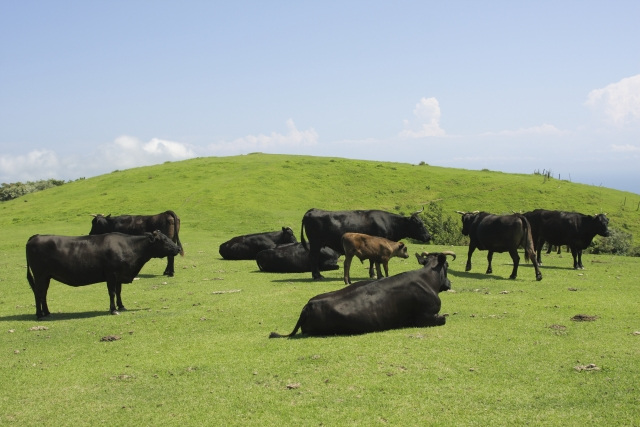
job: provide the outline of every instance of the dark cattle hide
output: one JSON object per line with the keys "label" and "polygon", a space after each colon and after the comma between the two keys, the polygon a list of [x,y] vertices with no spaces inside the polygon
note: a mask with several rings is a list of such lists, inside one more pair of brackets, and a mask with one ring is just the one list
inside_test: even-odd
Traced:
{"label": "dark cattle hide", "polygon": [[33,235],[26,244],[27,278],[35,296],[36,315],[39,319],[50,314],[47,304],[47,293],[51,279],[74,287],[106,282],[110,300],[110,313],[118,314],[117,310],[125,310],[121,297],[122,283],[131,283],[142,268],[150,259],[177,255],[181,248],[159,231],[138,236],[127,235],[120,233],[113,233],[91,236],[81,236],[77,237],[48,235]]}
{"label": "dark cattle hide", "polygon": [[488,267],[486,273],[492,273],[492,258],[494,252],[508,252],[513,260],[513,268],[510,279],[516,279],[520,257],[518,253],[518,247],[524,247],[526,259],[530,259],[533,263],[537,280],[541,280],[542,276],[538,266],[529,223],[522,214],[502,215],[494,215],[484,212],[475,212],[471,213],[459,212],[462,216],[462,234],[470,237],[467,262],[465,271],[470,271],[472,254],[476,248],[480,250],[487,250]]}
{"label": "dark cattle hide", "polygon": [[[261,251],[256,255],[256,261],[260,270],[265,272],[288,273],[311,272],[311,263],[309,251],[300,243],[291,243],[289,244],[279,245],[274,248]],[[340,254],[329,248],[322,248],[320,252],[320,271],[336,270],[340,268],[337,263]]]}
{"label": "dark cattle hide", "polygon": [[422,268],[373,281],[369,280],[352,284],[338,290],[318,295],[310,299],[302,310],[294,329],[289,335],[281,335],[272,331],[269,338],[292,337],[300,330],[307,335],[349,335],[409,327],[423,327],[445,325],[445,317],[438,314],[441,307],[441,301],[438,294],[451,288],[451,284],[447,276],[448,265],[446,255],[456,256],[450,252],[417,256]]}
{"label": "dark cattle hide", "polygon": [[291,243],[298,243],[294,235],[293,230],[289,227],[282,227],[282,231],[266,232],[237,236],[221,244],[219,248],[219,253],[224,259],[231,260],[255,260],[258,253],[263,250],[275,248],[276,246]]}
{"label": "dark cattle hide", "polygon": [[584,268],[581,258],[583,250],[589,246],[596,235],[609,236],[608,224],[609,220],[604,213],[593,216],[574,212],[568,212],[539,209],[524,214],[531,224],[533,240],[537,251],[538,262],[541,263],[541,251],[545,241],[556,246],[567,245],[572,254],[574,270]]}
{"label": "dark cattle hide", "polygon": [[381,263],[384,268],[385,274],[388,278],[388,263],[391,257],[409,258],[407,247],[401,242],[395,242],[382,237],[368,235],[360,233],[345,233],[342,238],[342,243],[345,256],[344,267],[344,280],[345,284],[350,284],[350,268],[353,257],[356,256],[362,263],[365,259],[370,260],[369,271],[369,278],[375,278],[373,270],[374,263],[376,268],[377,278],[382,278]]}
{"label": "dark cattle hide", "polygon": [[[114,232],[118,232],[131,235],[141,235],[148,232],[159,230],[180,247],[180,254],[184,257],[184,252],[179,237],[180,219],[173,211],[170,210],[156,215],[125,215],[112,217],[111,215],[104,216],[100,214],[93,215],[92,226],[89,235],[96,235]],[[169,276],[174,276],[174,256],[170,254],[167,258],[167,265],[163,274]]]}
{"label": "dark cattle hide", "polygon": [[305,231],[309,241],[311,257],[313,263],[312,278],[321,280],[322,276],[319,271],[319,253],[321,248],[326,246],[331,248],[339,253],[343,254],[342,239],[343,233],[354,232],[383,237],[393,241],[398,241],[404,238],[411,238],[427,243],[431,238],[424,224],[418,215],[421,211],[413,213],[410,217],[406,217],[388,212],[375,210],[335,211],[327,211],[316,209],[311,209],[303,215],[301,230],[301,239],[303,244],[307,244],[304,237]]}

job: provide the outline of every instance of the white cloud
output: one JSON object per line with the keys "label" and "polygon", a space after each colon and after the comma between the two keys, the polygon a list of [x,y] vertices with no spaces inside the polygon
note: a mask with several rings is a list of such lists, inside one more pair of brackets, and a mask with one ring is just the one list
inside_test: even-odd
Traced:
{"label": "white cloud", "polygon": [[615,125],[621,125],[632,122],[640,121],[640,74],[623,79],[618,82],[610,84],[603,88],[592,90],[588,95],[585,105],[604,115],[605,119],[609,122]]}
{"label": "white cloud", "polygon": [[61,167],[61,163],[55,152],[48,150],[34,150],[25,155],[11,156],[13,155],[0,155],[0,181],[7,183],[12,182],[31,181],[45,178],[57,178],[60,176],[59,171]]}
{"label": "white cloud", "polygon": [[495,132],[488,132],[481,134],[484,136],[500,136],[515,137],[519,136],[542,135],[563,135],[569,133],[561,130],[556,127],[557,126],[546,124],[541,124],[543,125],[526,128],[521,128],[514,130],[506,130]]}
{"label": "white cloud", "polygon": [[409,120],[404,120],[404,125],[405,129],[399,133],[399,136],[405,138],[418,138],[438,136],[444,136],[445,132],[440,126],[441,111],[438,100],[434,97],[428,98],[423,97],[416,106],[412,113],[416,116],[418,123],[418,130],[411,129],[411,124]]}
{"label": "white cloud", "polygon": [[195,156],[194,151],[185,144],[177,142],[164,140],[155,138],[145,143],[136,138],[131,136],[124,135],[115,139],[112,143],[101,146],[98,151],[101,159],[117,169],[134,167],[154,164],[165,161],[182,160]]}
{"label": "white cloud", "polygon": [[611,147],[614,152],[633,153],[640,153],[640,147],[635,145],[630,144],[620,145],[613,144]]}
{"label": "white cloud", "polygon": [[230,142],[223,142],[211,144],[209,148],[213,153],[237,154],[258,151],[266,151],[281,148],[291,148],[315,146],[318,142],[318,133],[312,128],[305,130],[298,130],[293,120],[288,118],[286,125],[288,132],[284,134],[273,132],[269,135],[262,134],[245,136],[234,140]]}

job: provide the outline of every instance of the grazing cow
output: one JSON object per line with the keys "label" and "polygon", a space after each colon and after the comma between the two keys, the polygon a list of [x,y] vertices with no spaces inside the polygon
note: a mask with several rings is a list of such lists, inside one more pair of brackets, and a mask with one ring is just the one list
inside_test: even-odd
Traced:
{"label": "grazing cow", "polygon": [[266,232],[237,236],[221,244],[219,248],[219,253],[224,259],[231,260],[255,260],[258,253],[264,250],[274,248],[279,245],[291,243],[297,243],[293,230],[289,227],[282,227],[282,231]]}
{"label": "grazing cow", "polygon": [[[111,215],[104,216],[100,214],[93,215],[92,226],[89,235],[96,235],[114,232],[118,232],[131,235],[142,235],[145,233],[159,230],[180,247],[180,255],[184,257],[184,252],[179,237],[180,219],[173,211],[170,210],[156,215],[125,215],[112,217]],[[174,254],[167,256],[167,265],[163,274],[172,277],[174,274]]]}
{"label": "grazing cow", "polygon": [[119,314],[117,310],[126,310],[121,299],[122,283],[131,283],[142,268],[151,258],[160,258],[177,255],[182,249],[159,231],[138,236],[115,233],[74,237],[69,236],[33,235],[26,244],[27,278],[35,296],[36,314],[38,319],[50,315],[46,298],[51,278],[74,287],[83,286],[106,281],[110,300],[110,314]]}
{"label": "grazing cow", "polygon": [[[300,243],[291,243],[260,251],[256,256],[256,261],[260,270],[265,272],[286,273],[292,273],[311,272],[311,263],[309,250]],[[320,271],[336,270],[339,269],[337,262],[340,255],[330,248],[326,247],[321,249],[320,254]]]}
{"label": "grazing cow", "polygon": [[303,308],[293,331],[287,335],[281,335],[273,331],[269,338],[293,337],[300,328],[303,334],[324,336],[329,335],[349,335],[409,327],[424,327],[445,325],[446,318],[438,314],[442,305],[438,293],[451,289],[451,284],[447,276],[448,265],[446,255],[456,256],[453,252],[416,255],[423,268],[376,280],[368,280],[352,284],[338,290],[318,295],[310,299]]}
{"label": "grazing cow", "polygon": [[401,242],[395,242],[382,237],[370,236],[366,234],[349,232],[344,234],[342,238],[342,243],[345,256],[344,265],[344,280],[345,284],[350,284],[350,268],[353,257],[357,256],[362,263],[366,259],[370,261],[369,272],[370,278],[375,278],[373,270],[373,265],[375,264],[378,279],[382,278],[381,263],[384,268],[385,274],[388,278],[388,263],[390,259],[395,256],[402,258],[409,258],[407,247]]}
{"label": "grazing cow", "polygon": [[302,220],[301,235],[302,244],[307,245],[304,237],[305,231],[309,241],[311,258],[313,265],[312,276],[314,280],[323,278],[319,271],[319,256],[320,248],[327,246],[338,252],[343,254],[342,235],[347,232],[354,232],[383,237],[393,241],[398,241],[404,238],[411,238],[427,243],[431,238],[424,224],[418,215],[422,210],[414,213],[407,217],[379,210],[327,211],[316,209],[311,209],[305,213]]}
{"label": "grazing cow", "polygon": [[470,271],[472,254],[476,248],[480,250],[488,250],[487,260],[488,264],[487,274],[492,273],[492,261],[493,253],[509,252],[513,262],[513,268],[510,279],[516,279],[520,257],[517,252],[519,247],[524,247],[526,259],[530,259],[533,263],[537,281],[542,279],[538,265],[529,223],[524,215],[515,213],[511,215],[494,215],[484,212],[467,213],[458,211],[462,216],[462,234],[470,237],[467,262],[465,271]]}
{"label": "grazing cow", "polygon": [[583,250],[589,246],[596,235],[609,236],[608,224],[609,220],[604,213],[593,216],[574,212],[567,212],[541,209],[537,209],[523,214],[531,222],[532,234],[537,252],[537,260],[541,265],[541,250],[545,241],[557,246],[567,245],[572,253],[574,269],[584,269],[581,258]]}

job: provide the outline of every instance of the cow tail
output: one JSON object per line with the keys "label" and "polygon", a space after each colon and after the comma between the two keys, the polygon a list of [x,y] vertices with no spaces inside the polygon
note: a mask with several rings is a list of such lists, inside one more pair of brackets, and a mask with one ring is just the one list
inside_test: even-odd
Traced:
{"label": "cow tail", "polygon": [[30,268],[28,258],[27,261],[27,278],[31,288],[34,293],[36,292],[35,285],[35,281]]}
{"label": "cow tail", "polygon": [[184,257],[184,252],[183,247],[180,241],[179,236],[180,220],[178,216],[172,211],[168,211],[169,215],[173,216],[174,222],[174,232],[176,239],[176,243],[180,248],[180,255]]}
{"label": "cow tail", "polygon": [[525,216],[520,214],[517,214],[522,221],[524,226],[525,238],[525,246],[524,244],[525,252],[525,260],[527,263],[530,259],[535,265],[536,259],[536,255],[534,245],[532,239],[529,238],[531,234],[531,228],[529,222]]}
{"label": "cow tail", "polygon": [[307,306],[305,306],[302,311],[298,320],[293,330],[290,334],[284,335],[282,335],[276,332],[271,332],[269,336],[269,338],[289,338],[294,336],[300,328],[306,317],[306,312]]}

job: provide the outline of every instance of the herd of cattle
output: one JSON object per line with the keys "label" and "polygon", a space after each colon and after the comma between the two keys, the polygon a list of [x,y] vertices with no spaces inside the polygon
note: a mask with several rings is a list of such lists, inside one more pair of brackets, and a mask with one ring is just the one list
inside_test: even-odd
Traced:
{"label": "herd of cattle", "polygon": [[[220,245],[219,253],[226,260],[255,260],[261,272],[312,272],[312,279],[322,279],[321,271],[336,270],[338,258],[344,254],[344,288],[312,297],[303,308],[293,332],[287,335],[272,333],[271,337],[291,337],[299,330],[308,335],[355,334],[399,328],[443,325],[446,319],[439,314],[441,303],[438,293],[452,288],[447,273],[447,256],[456,256],[453,252],[415,254],[422,268],[388,277],[388,262],[391,257],[409,258],[407,246],[399,240],[408,238],[428,243],[431,237],[417,211],[407,217],[378,210],[330,211],[311,209],[302,217],[301,242],[297,241],[292,228],[284,227],[279,231],[250,234],[236,237]],[[33,235],[26,244],[27,278],[34,294],[37,318],[44,318],[50,314],[46,299],[51,278],[71,286],[81,286],[102,282],[107,282],[111,315],[126,310],[121,299],[122,283],[131,283],[149,259],[168,257],[164,275],[174,276],[174,257],[184,253],[179,239],[180,219],[172,210],[153,216],[116,216],[94,215],[89,236]],[[516,278],[520,258],[517,248],[524,247],[526,259],[531,260],[537,280],[541,280],[541,251],[544,244],[570,247],[574,269],[583,268],[582,251],[588,247],[595,235],[608,236],[608,218],[603,214],[592,216],[578,213],[538,209],[524,214],[495,215],[484,212],[461,212],[462,232],[470,240],[465,271],[471,270],[471,258],[475,249],[488,251],[488,274],[492,273],[491,263],[494,252],[508,252],[513,260],[512,280]],[[351,284],[350,267],[354,255],[362,261],[369,260],[369,279]]]}

